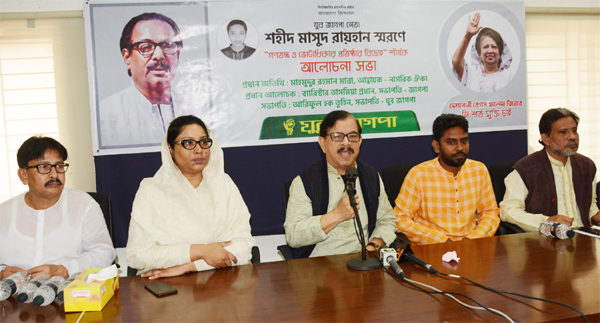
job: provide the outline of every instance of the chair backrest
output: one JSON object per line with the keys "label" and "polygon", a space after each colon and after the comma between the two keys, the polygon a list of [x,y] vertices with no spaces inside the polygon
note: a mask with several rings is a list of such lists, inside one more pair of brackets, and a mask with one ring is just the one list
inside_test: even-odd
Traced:
{"label": "chair backrest", "polygon": [[401,187],[406,176],[409,170],[421,162],[410,162],[408,163],[404,163],[388,166],[384,168],[380,171],[385,190],[391,205],[393,208],[395,205],[395,201],[399,194]]}
{"label": "chair backrest", "polygon": [[253,246],[251,250],[252,257],[251,259],[251,263],[253,264],[257,264],[261,262],[260,257],[260,251],[258,246]]}
{"label": "chair backrest", "polygon": [[517,161],[518,160],[510,160],[497,163],[489,166],[488,169],[490,176],[497,203],[499,204],[503,199],[506,189],[505,185],[504,180],[508,174],[512,171],[512,168]]}
{"label": "chair backrest", "polygon": [[[505,161],[490,165],[488,168],[497,203],[498,204],[503,200],[505,193],[506,189],[505,185],[504,180],[509,173],[512,172],[512,168],[517,161],[518,160],[512,160],[508,161]],[[498,229],[495,235],[504,235],[524,232],[524,230],[517,225],[512,223],[501,221]]]}
{"label": "chair backrest", "polygon": [[105,194],[93,192],[87,192],[99,204],[101,209],[104,216],[108,231],[112,242],[114,247],[113,226],[110,196]]}
{"label": "chair backrest", "polygon": [[598,182],[597,183],[596,191],[597,203],[599,210],[600,208],[600,196],[599,198],[600,190],[600,181]]}
{"label": "chair backrest", "polygon": [[137,269],[133,268],[128,266],[127,269],[127,276],[132,277],[132,276],[136,276],[138,271]]}

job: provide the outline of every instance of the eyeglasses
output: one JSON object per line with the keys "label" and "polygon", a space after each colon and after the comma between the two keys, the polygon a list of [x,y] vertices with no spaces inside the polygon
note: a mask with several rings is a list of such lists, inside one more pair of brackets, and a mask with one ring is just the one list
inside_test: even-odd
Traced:
{"label": "eyeglasses", "polygon": [[130,48],[137,48],[138,52],[144,57],[150,57],[154,52],[157,46],[161,48],[164,54],[170,55],[174,54],[178,52],[182,46],[182,41],[165,41],[158,43],[151,41],[142,41],[131,44]]}
{"label": "eyeglasses", "polygon": [[52,171],[52,167],[56,169],[57,173],[64,173],[68,170],[69,164],[63,163],[59,164],[54,164],[56,165],[47,164],[41,164],[30,166],[25,167],[25,169],[37,168],[38,173],[43,174],[48,174]]}
{"label": "eyeglasses", "polygon": [[190,139],[187,139],[176,142],[173,144],[181,144],[185,149],[189,150],[193,150],[198,144],[203,149],[209,149],[212,145],[213,141],[209,138],[205,138],[198,141]]}
{"label": "eyeglasses", "polygon": [[335,142],[343,142],[345,136],[346,137],[347,137],[349,142],[357,142],[360,140],[361,136],[358,132],[353,132],[346,134],[339,132],[334,132],[326,135],[330,136],[332,141]]}

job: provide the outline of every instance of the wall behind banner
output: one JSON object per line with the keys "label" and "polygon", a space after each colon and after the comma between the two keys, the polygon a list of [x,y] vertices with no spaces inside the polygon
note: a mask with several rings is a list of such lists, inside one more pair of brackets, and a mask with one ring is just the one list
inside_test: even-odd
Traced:
{"label": "wall behind banner", "polygon": [[[282,234],[284,218],[283,195],[283,182],[293,178],[306,167],[321,158],[322,154],[315,139],[314,143],[224,148],[225,162],[225,170],[238,186],[251,214],[252,235]],[[139,154],[100,156],[95,156],[97,191],[111,196],[113,207],[115,247],[125,247],[128,235],[128,230],[132,203],[142,178],[153,176],[161,165],[160,152]],[[409,137],[363,140],[359,157],[378,171],[387,166],[399,163],[428,160],[436,156],[431,146],[432,136]],[[470,158],[481,161],[487,165],[502,161],[519,159],[527,154],[527,130],[470,133]]]}

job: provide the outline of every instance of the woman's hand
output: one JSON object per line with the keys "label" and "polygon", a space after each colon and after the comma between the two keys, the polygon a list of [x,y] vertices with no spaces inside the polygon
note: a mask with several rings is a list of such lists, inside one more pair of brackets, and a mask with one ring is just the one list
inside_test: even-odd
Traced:
{"label": "woman's hand", "polygon": [[181,275],[192,271],[196,271],[195,265],[191,262],[186,264],[162,269],[158,269],[145,273],[140,276],[145,277],[150,279],[154,279],[168,277],[172,277]]}
{"label": "woman's hand", "polygon": [[216,268],[219,268],[232,266],[232,262],[237,264],[237,258],[231,253],[223,248],[231,244],[230,240],[225,242],[220,242],[209,244],[198,244],[190,246],[190,253],[193,261],[200,259],[203,259],[207,264]]}
{"label": "woman's hand", "polygon": [[480,17],[480,13],[475,13],[473,17],[469,15],[467,29],[465,35],[462,39],[457,48],[452,58],[452,62],[453,68],[457,75],[459,80],[462,81],[464,70],[463,61],[470,41],[472,37],[476,35],[483,27],[479,26]]}
{"label": "woman's hand", "polygon": [[470,15],[469,14],[468,24],[466,32],[466,35],[469,39],[477,34],[483,27],[480,27],[479,24],[480,19],[480,15],[479,13],[475,13],[472,19]]}

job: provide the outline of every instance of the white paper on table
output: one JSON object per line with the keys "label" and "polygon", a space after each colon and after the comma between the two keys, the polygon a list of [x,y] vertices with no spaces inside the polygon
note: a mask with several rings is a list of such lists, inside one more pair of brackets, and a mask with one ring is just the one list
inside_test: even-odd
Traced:
{"label": "white paper on table", "polygon": [[450,262],[454,260],[457,262],[459,262],[460,258],[457,257],[457,255],[456,251],[446,252],[442,257],[442,260],[445,262]]}

